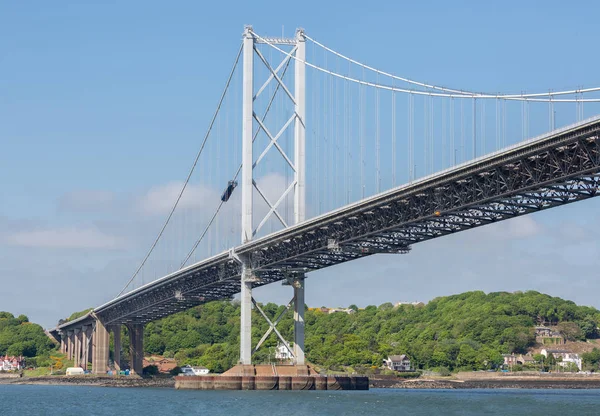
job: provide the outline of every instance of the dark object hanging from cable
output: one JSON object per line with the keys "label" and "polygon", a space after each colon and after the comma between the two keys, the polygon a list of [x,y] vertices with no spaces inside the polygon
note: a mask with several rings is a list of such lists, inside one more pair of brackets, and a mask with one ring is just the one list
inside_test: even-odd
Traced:
{"label": "dark object hanging from cable", "polygon": [[230,180],[227,187],[223,193],[221,197],[221,201],[226,202],[229,200],[235,188],[237,187],[238,183],[237,181]]}

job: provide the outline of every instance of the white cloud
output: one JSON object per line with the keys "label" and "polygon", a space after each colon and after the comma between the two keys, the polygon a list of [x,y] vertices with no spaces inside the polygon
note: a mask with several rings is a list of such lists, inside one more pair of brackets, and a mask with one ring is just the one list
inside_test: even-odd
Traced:
{"label": "white cloud", "polygon": [[[136,211],[149,216],[168,214],[172,208],[181,190],[183,182],[172,182],[167,184],[158,186],[152,188],[136,202]],[[220,196],[217,191],[207,186],[201,185],[194,185],[188,184],[177,209],[193,208],[201,210],[210,207],[216,206],[219,200]]]}
{"label": "white cloud", "polygon": [[515,218],[484,226],[483,229],[490,237],[494,237],[498,239],[510,240],[511,239],[523,239],[537,236],[543,232],[543,228],[532,216],[528,215]]}
{"label": "white cloud", "polygon": [[126,246],[125,242],[122,238],[112,235],[107,234],[95,228],[64,227],[51,229],[33,230],[21,231],[10,234],[5,237],[5,242],[9,245],[34,248],[50,248],[73,249],[85,248],[104,249],[120,249]]}

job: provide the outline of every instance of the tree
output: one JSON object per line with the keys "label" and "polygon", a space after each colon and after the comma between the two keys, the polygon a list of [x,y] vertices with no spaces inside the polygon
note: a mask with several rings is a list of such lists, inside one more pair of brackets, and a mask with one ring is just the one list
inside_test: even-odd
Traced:
{"label": "tree", "polygon": [[585,335],[577,323],[573,322],[562,322],[557,325],[557,329],[562,335],[565,341],[570,341],[585,340]]}

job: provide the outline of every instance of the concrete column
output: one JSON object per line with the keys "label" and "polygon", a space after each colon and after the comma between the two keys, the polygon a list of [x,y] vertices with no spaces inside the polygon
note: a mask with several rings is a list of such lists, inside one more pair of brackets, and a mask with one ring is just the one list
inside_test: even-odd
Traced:
{"label": "concrete column", "polygon": [[[305,150],[305,68],[305,47],[306,41],[303,29],[298,29],[296,33],[296,42],[295,79],[295,98],[296,102],[295,109],[296,114],[294,138],[295,144],[295,178],[296,182],[294,198],[294,220],[296,224],[305,221],[306,209],[305,201],[306,197]],[[305,365],[304,349],[305,329],[304,313],[305,305],[304,274],[294,277],[292,284],[294,289],[294,352],[296,365]]]}
{"label": "concrete column", "polygon": [[294,152],[295,180],[296,182],[294,196],[294,215],[295,225],[305,220],[305,213],[306,209],[305,202],[306,197],[305,150],[305,89],[305,47],[306,41],[303,29],[298,29],[296,35],[296,44],[295,77],[295,109],[296,115],[294,133]]}
{"label": "concrete column", "polygon": [[79,328],[75,328],[74,331],[74,367],[80,367],[81,365],[81,329]]}
{"label": "concrete column", "polygon": [[59,331],[60,339],[60,352],[63,354],[67,353],[66,352],[66,333],[62,331],[60,333]]}
{"label": "concrete column", "polygon": [[81,365],[85,371],[88,369],[89,358],[89,351],[90,335],[91,326],[84,326],[82,333],[82,344]]}
{"label": "concrete column", "polygon": [[253,236],[253,130],[253,69],[254,47],[254,38],[251,32],[252,27],[246,27],[243,37],[243,80],[242,103],[242,153],[241,214],[241,242],[243,244],[251,240]]}
{"label": "concrete column", "polygon": [[121,365],[120,361],[121,353],[121,325],[117,325],[113,327],[114,349],[114,365],[117,372],[121,370]]}
{"label": "concrete column", "polygon": [[143,324],[131,324],[127,326],[129,330],[130,348],[130,361],[131,371],[135,374],[142,375],[143,369]]}
{"label": "concrete column", "polygon": [[[246,27],[243,36],[243,80],[242,103],[242,158],[241,237],[242,244],[249,242],[253,236],[253,133],[253,80],[254,38],[251,27]],[[246,365],[251,364],[251,319],[252,297],[252,272],[249,264],[245,260],[242,266],[241,287],[241,322],[240,345],[240,363]]]}
{"label": "concrete column", "polygon": [[252,354],[252,328],[251,321],[252,299],[252,271],[250,267],[244,263],[242,266],[241,287],[240,302],[241,306],[240,337],[240,363],[244,365],[248,365],[252,364],[251,356]]}
{"label": "concrete column", "polygon": [[105,325],[100,319],[96,318],[94,331],[92,341],[92,372],[95,374],[105,374],[108,366],[109,350],[109,335]]}
{"label": "concrete column", "polygon": [[304,349],[305,329],[305,322],[304,318],[305,306],[305,292],[304,283],[305,279],[303,275],[295,278],[293,282],[294,294],[294,347],[293,347],[297,365],[304,365],[305,363]]}
{"label": "concrete column", "polygon": [[74,337],[73,331],[67,331],[67,359],[69,360],[73,360],[74,356],[73,352],[74,346],[74,341],[73,337]]}

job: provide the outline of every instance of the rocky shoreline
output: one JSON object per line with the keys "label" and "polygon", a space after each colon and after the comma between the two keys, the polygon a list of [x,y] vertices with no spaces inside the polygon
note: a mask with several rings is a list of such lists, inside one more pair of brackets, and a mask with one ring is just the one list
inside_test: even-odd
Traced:
{"label": "rocky shoreline", "polygon": [[39,377],[5,378],[0,380],[0,385],[6,384],[17,385],[72,385],[87,386],[110,387],[138,387],[171,388],[175,388],[175,381],[173,377],[159,377],[147,378],[131,376],[118,377],[88,376],[41,376]]}
{"label": "rocky shoreline", "polygon": [[570,379],[550,379],[546,378],[534,379],[521,379],[508,378],[504,379],[453,380],[451,379],[446,380],[442,379],[415,379],[397,382],[391,382],[388,380],[371,380],[371,387],[376,388],[415,389],[600,389],[600,380]]}
{"label": "rocky shoreline", "polygon": [[[468,380],[446,379],[432,379],[424,378],[404,380],[371,378],[369,383],[371,388],[412,389],[600,389],[600,379],[571,378],[527,377],[518,378],[514,377]],[[41,376],[39,377],[5,378],[0,378],[0,385],[56,385],[114,387],[128,388],[137,387],[164,388],[175,388],[175,379],[171,377],[149,377],[145,378],[132,376],[126,377],[92,376]]]}

